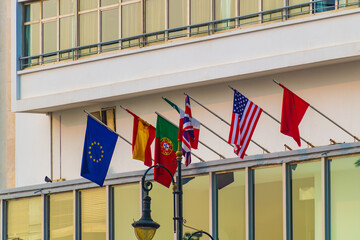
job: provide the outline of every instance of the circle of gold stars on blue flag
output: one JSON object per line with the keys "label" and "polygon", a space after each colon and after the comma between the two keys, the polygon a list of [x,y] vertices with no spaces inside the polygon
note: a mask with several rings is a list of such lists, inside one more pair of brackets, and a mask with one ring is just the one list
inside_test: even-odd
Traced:
{"label": "circle of gold stars on blue flag", "polygon": [[[90,160],[91,160],[95,163],[99,163],[104,157],[104,151],[102,145],[98,142],[95,141],[91,143],[91,144],[88,148],[88,152]],[[97,157],[99,158],[96,158]]]}

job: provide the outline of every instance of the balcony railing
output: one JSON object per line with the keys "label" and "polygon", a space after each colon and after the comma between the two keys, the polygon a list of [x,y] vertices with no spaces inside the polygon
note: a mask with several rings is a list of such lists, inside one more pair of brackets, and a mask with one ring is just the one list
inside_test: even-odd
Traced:
{"label": "balcony railing", "polygon": [[238,29],[244,27],[265,23],[280,21],[285,21],[300,16],[309,15],[313,15],[321,12],[333,10],[346,7],[356,6],[360,6],[360,1],[356,1],[346,0],[344,4],[338,1],[334,4],[326,5],[326,1],[315,1],[299,4],[284,7],[235,17],[179,27],[123,38],[89,45],[80,46],[72,48],[30,56],[20,57],[20,68],[23,69],[34,66],[63,61],[76,60],[83,57],[114,51],[122,50],[132,48],[140,48],[161,42],[165,42],[176,39],[192,37],[192,36],[211,35],[215,33],[232,29]]}

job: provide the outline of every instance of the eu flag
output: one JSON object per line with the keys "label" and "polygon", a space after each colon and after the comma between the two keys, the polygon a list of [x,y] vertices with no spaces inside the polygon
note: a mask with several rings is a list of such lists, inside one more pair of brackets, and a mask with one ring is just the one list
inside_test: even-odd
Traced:
{"label": "eu flag", "polygon": [[89,116],[88,115],[87,124],[84,145],[82,162],[81,171],[81,176],[101,186],[103,186],[104,181],[106,177],[110,163],[113,153],[118,137],[115,133],[109,130],[105,127]]}

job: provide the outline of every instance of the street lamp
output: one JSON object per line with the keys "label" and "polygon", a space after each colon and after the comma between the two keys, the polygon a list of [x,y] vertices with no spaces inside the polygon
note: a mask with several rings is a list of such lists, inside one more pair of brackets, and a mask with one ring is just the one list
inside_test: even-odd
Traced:
{"label": "street lamp", "polygon": [[[183,190],[182,192],[181,170],[181,166],[182,154],[180,140],[178,140],[178,149],[176,153],[178,166],[177,183],[175,187],[175,183],[174,178],[169,169],[164,166],[158,164],[150,167],[146,170],[142,178],[142,188],[145,193],[145,197],[143,199],[143,204],[142,217],[137,221],[132,224],[133,227],[138,240],[150,240],[154,237],[156,230],[161,226],[157,223],[151,219],[150,211],[151,213],[150,205],[151,199],[148,192],[152,189],[153,185],[151,182],[145,182],[146,175],[151,169],[155,167],[164,169],[168,172],[172,179],[173,186],[174,206],[174,233],[176,229],[176,240],[182,240],[183,230],[183,203],[182,198]],[[213,240],[210,234],[204,231],[198,231],[190,236],[189,240],[190,240],[193,235],[200,232],[206,234]]]}

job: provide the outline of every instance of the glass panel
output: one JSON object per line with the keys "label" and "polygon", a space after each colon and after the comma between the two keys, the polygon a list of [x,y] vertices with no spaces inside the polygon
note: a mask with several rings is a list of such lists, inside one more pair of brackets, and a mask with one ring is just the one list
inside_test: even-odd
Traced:
{"label": "glass panel", "polygon": [[57,16],[57,0],[43,0],[43,9],[42,7],[43,14],[42,18],[45,19],[50,17],[54,17]]}
{"label": "glass panel", "polygon": [[25,56],[29,56],[36,55],[40,54],[40,24],[37,23],[37,24],[26,25],[25,28]]}
{"label": "glass panel", "polygon": [[80,0],[80,11],[88,10],[97,8],[98,6],[98,0]]}
{"label": "glass panel", "polygon": [[165,9],[164,0],[146,0],[146,31],[147,33],[157,31],[166,29],[165,28]]}
{"label": "glass panel", "polygon": [[218,20],[228,18],[235,17],[235,0],[215,0],[215,20]]}
{"label": "glass panel", "polygon": [[81,233],[82,239],[87,240],[106,240],[106,188],[97,188],[93,189],[81,190]]}
{"label": "glass panel", "polygon": [[[235,0],[215,0],[215,20],[225,19],[228,18],[235,17]],[[234,26],[235,25],[235,21],[225,21],[215,25],[216,30],[225,30],[230,28]]]}
{"label": "glass panel", "polygon": [[61,18],[60,21],[60,49],[66,49],[75,47],[74,32],[74,18],[72,15],[71,17]]}
{"label": "glass panel", "polygon": [[[174,209],[173,202],[173,198],[172,185],[169,189],[163,186],[156,182],[152,182],[153,184],[153,188],[149,194],[151,198],[151,216],[154,221],[161,225],[156,232],[155,239],[170,239],[174,235],[173,214]],[[139,220],[136,217],[135,220]]]}
{"label": "glass panel", "polygon": [[191,24],[194,24],[207,22],[211,20],[210,11],[210,0],[191,0]]}
{"label": "glass panel", "polygon": [[[169,0],[169,28],[174,28],[184,26],[188,25],[187,24],[187,0]],[[175,38],[178,37],[183,37],[187,36],[187,30],[180,30],[182,31],[172,32],[174,33],[169,33],[169,37]]]}
{"label": "glass panel", "polygon": [[254,189],[255,194],[254,198],[255,224],[255,240],[277,240],[282,239],[282,178],[282,166],[278,167],[274,167],[257,169],[255,170]]}
{"label": "glass panel", "polygon": [[169,28],[174,28],[184,26],[188,25],[187,24],[187,0],[169,0]]}
{"label": "glass panel", "polygon": [[[119,39],[119,14],[118,7],[114,9],[105,11],[102,12],[102,42],[107,41],[118,39]],[[113,45],[103,46],[103,50],[106,49],[118,49],[118,44],[111,44]]]}
{"label": "glass panel", "polygon": [[41,197],[35,197],[31,198],[15,199],[8,201],[7,228],[7,239],[10,240],[16,239],[31,240],[41,240],[42,238],[41,222],[42,214],[42,208]]}
{"label": "glass panel", "polygon": [[335,9],[335,0],[325,0],[321,2],[317,2],[315,5],[315,12],[321,12],[333,10]]}
{"label": "glass panel", "polygon": [[101,0],[101,6],[104,6],[111,5],[119,3],[119,0]]}
{"label": "glass panel", "polygon": [[307,163],[295,164],[290,165],[292,177],[292,195],[293,217],[293,240],[322,240],[322,234],[321,228],[322,220],[322,207],[321,172],[321,162],[311,162]]}
{"label": "glass panel", "polygon": [[[240,3],[240,16],[248,15],[250,14],[259,12],[259,1],[247,0],[241,0]],[[258,21],[258,16],[254,17],[248,18],[241,20],[240,19],[240,24],[248,24],[257,23]]]}
{"label": "glass panel", "polygon": [[[209,233],[209,178],[208,174],[203,176],[191,177],[183,178],[183,215],[187,222],[186,225],[191,226],[197,229],[201,229]],[[188,237],[194,230],[184,228],[184,235]]]}
{"label": "glass panel", "polygon": [[[263,11],[270,10],[278,8],[280,8],[284,7],[284,1],[282,0],[263,0]],[[275,12],[269,13],[263,16],[263,21],[271,21],[279,19],[281,19],[281,13],[282,12],[279,11]]]}
{"label": "glass panel", "polygon": [[72,240],[73,238],[73,192],[66,192],[68,193],[50,194],[50,208],[49,212],[50,218],[50,240]]}
{"label": "glass panel", "polygon": [[[289,11],[289,17],[291,17],[305,14],[309,14],[310,12],[310,5],[305,5],[302,7],[290,8]],[[306,3],[310,2],[306,0],[289,0],[289,6],[294,5],[305,3]]]}
{"label": "glass panel", "polygon": [[[88,45],[91,44],[98,43],[98,11],[94,12],[83,14],[80,15],[80,46]],[[84,54],[90,54],[98,51],[96,47],[93,48],[87,49],[83,49],[82,52]]]}
{"label": "glass panel", "polygon": [[57,26],[56,21],[52,21],[54,22],[48,22],[43,24],[43,53],[45,53],[52,52],[57,50]]}
{"label": "glass panel", "polygon": [[34,3],[25,5],[25,22],[36,21],[36,20],[40,20],[40,2],[36,2]]}
{"label": "glass panel", "polygon": [[141,202],[140,195],[140,185],[137,183],[133,184],[129,184],[114,186],[114,224],[116,227],[114,228],[115,240],[134,239],[134,231],[131,225],[133,222],[133,218],[136,221],[140,219],[141,215],[141,211],[140,206]]}
{"label": "glass panel", "polygon": [[[141,6],[140,1],[139,3],[131,4],[126,5],[122,6],[122,38],[124,38],[134,36],[141,34]],[[129,47],[133,45],[137,45],[139,44],[138,40],[133,40],[131,41],[123,42],[123,47]]]}
{"label": "glass panel", "polygon": [[60,0],[60,15],[68,14],[73,13],[74,13],[74,0]]}
{"label": "glass panel", "polygon": [[333,159],[331,162],[331,225],[331,240],[354,239],[360,239],[359,217],[360,215],[360,190],[359,186],[360,178],[360,156],[354,157],[346,157],[338,159]]}
{"label": "glass panel", "polygon": [[[191,24],[194,24],[207,22],[211,20],[210,9],[210,0],[191,0]],[[194,34],[207,33],[210,29],[207,26],[203,27],[192,28],[190,33]]]}
{"label": "glass panel", "polygon": [[218,223],[219,239],[226,240],[245,240],[245,171],[238,171],[236,172],[225,173],[217,175],[218,189]]}

